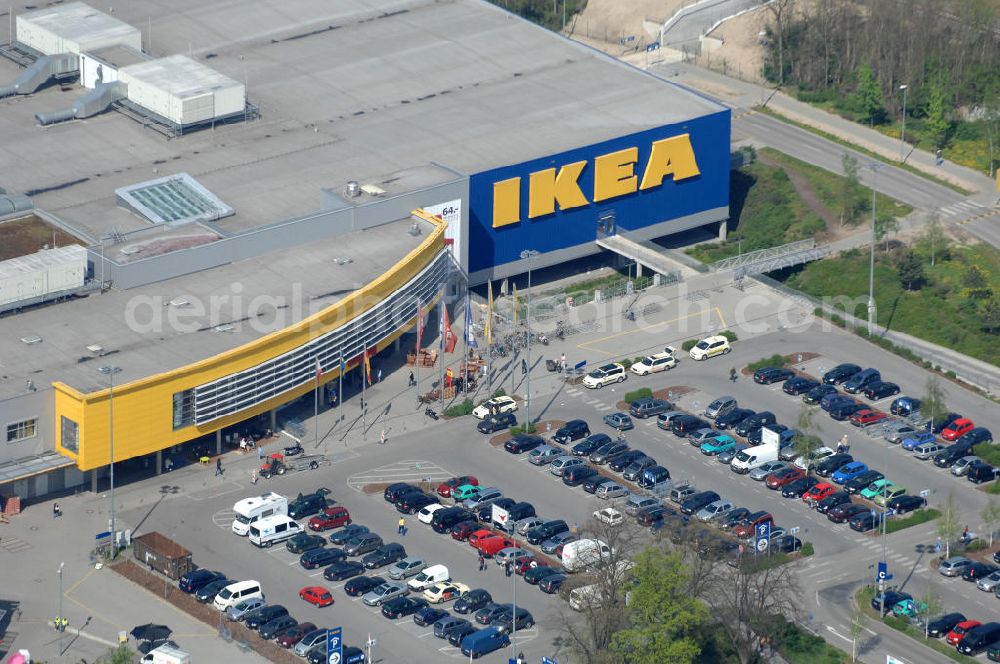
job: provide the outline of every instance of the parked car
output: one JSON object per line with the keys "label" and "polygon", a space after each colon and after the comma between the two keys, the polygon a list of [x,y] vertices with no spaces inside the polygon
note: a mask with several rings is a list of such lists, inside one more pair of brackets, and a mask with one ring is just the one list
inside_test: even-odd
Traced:
{"label": "parked car", "polygon": [[894,415],[906,417],[914,414],[919,411],[921,403],[920,399],[907,396],[903,396],[895,399],[890,406],[890,412]]}
{"label": "parked car", "polygon": [[819,386],[820,382],[807,377],[799,376],[792,376],[782,384],[782,391],[787,394],[794,396],[802,395]]}
{"label": "parked car", "polygon": [[366,605],[373,606],[379,606],[392,599],[406,595],[409,591],[405,585],[401,583],[383,583],[362,596],[362,600]]}
{"label": "parked car", "polygon": [[563,454],[563,450],[546,444],[535,448],[529,453],[528,460],[532,465],[539,466],[547,465]]}
{"label": "parked car", "polygon": [[724,430],[735,427],[744,420],[755,415],[757,413],[751,409],[741,408],[734,408],[715,418],[715,426],[720,429]]}
{"label": "parked car", "polygon": [[812,388],[803,395],[803,403],[810,405],[817,405],[825,397],[829,395],[838,394],[837,388],[832,385],[822,384]]}
{"label": "parked car", "polygon": [[[669,410],[673,409],[673,405],[669,402],[665,400],[652,397],[645,397],[634,401],[630,404],[629,413],[633,416],[642,419],[658,415]],[[632,366],[634,371],[635,365]]]}
{"label": "parked car", "polygon": [[683,415],[671,420],[671,430],[677,437],[686,437],[694,432],[707,427],[708,423],[704,420],[696,416],[690,415]]}
{"label": "parked car", "polygon": [[648,458],[646,454],[639,450],[626,450],[608,458],[607,464],[610,470],[621,473],[633,463],[643,459]]}
{"label": "parked car", "polygon": [[940,468],[948,468],[961,457],[969,455],[971,448],[957,443],[949,447],[944,448],[937,452],[933,457],[933,461],[934,465]]}
{"label": "parked car", "polygon": [[495,397],[484,402],[475,408],[472,412],[473,416],[480,420],[484,419],[493,414],[508,413],[516,411],[518,408],[517,402],[510,396],[503,395]]}
{"label": "parked car", "polygon": [[703,414],[706,417],[714,420],[722,416],[738,407],[737,401],[734,397],[728,396],[722,396],[712,401],[706,408]]}
{"label": "parked car", "polygon": [[965,621],[966,617],[962,613],[952,612],[940,616],[929,621],[927,625],[927,635],[932,638],[940,638],[946,635],[950,631],[959,623]]}
{"label": "parked car", "polygon": [[430,606],[426,606],[413,614],[413,621],[416,625],[424,627],[433,625],[438,621],[450,615],[447,610]]}
{"label": "parked car", "polygon": [[852,377],[861,371],[861,367],[855,364],[848,363],[844,363],[836,366],[823,374],[822,379],[823,383],[827,385],[838,385]]}
{"label": "parked car", "polygon": [[503,431],[517,425],[517,419],[515,413],[509,412],[490,416],[484,419],[477,424],[477,431],[484,434],[490,434],[499,431]]}
{"label": "parked car", "polygon": [[346,594],[352,597],[362,596],[371,590],[384,584],[386,580],[378,576],[359,576],[353,578],[345,584],[344,589]]}
{"label": "parked car", "polygon": [[966,475],[971,465],[977,461],[980,461],[978,457],[974,455],[968,455],[960,458],[954,462],[950,468],[950,471],[952,475],[960,477]]}
{"label": "parked car", "polygon": [[296,534],[286,541],[286,549],[291,553],[295,553],[300,554],[312,549],[323,547],[326,542],[323,536],[313,534],[306,532],[302,532]]}
{"label": "parked car", "polygon": [[974,561],[971,565],[967,566],[961,573],[961,578],[966,581],[973,582],[990,575],[1000,569],[997,565],[978,561]]}
{"label": "parked car", "polygon": [[982,443],[992,443],[993,439],[990,430],[984,427],[974,427],[963,434],[956,440],[956,444],[966,445],[970,447]]}
{"label": "parked car", "polygon": [[876,401],[898,394],[901,391],[898,385],[891,382],[881,380],[870,383],[863,393],[869,400]]}
{"label": "parked car", "polygon": [[830,477],[843,467],[854,462],[853,456],[847,453],[834,453],[827,456],[820,461],[816,462],[813,467],[817,475],[824,477]]}
{"label": "parked car", "polygon": [[381,612],[384,617],[391,619],[396,619],[411,615],[428,606],[427,600],[421,598],[402,596],[393,598],[384,602],[381,607]]}
{"label": "parked car", "polygon": [[598,475],[597,470],[589,466],[578,466],[563,472],[562,480],[565,485],[573,487],[581,485],[586,480]]}
{"label": "parked car", "polygon": [[584,438],[590,435],[589,427],[585,421],[581,419],[575,419],[567,422],[554,433],[552,440],[562,445]]}
{"label": "parked car", "polygon": [[271,640],[276,638],[282,633],[298,624],[298,621],[290,615],[284,615],[273,620],[263,625],[258,628],[258,633],[264,640]]}
{"label": "parked car", "polygon": [[625,480],[636,482],[641,477],[644,471],[658,465],[655,459],[648,456],[644,456],[629,464],[622,472],[622,475]]}
{"label": "parked car", "polygon": [[330,493],[329,489],[321,488],[310,494],[300,494],[293,500],[288,503],[287,510],[288,517],[296,520],[311,516],[315,514],[332,503],[327,497]]}
{"label": "parked car", "polygon": [[843,491],[835,491],[824,498],[817,503],[816,508],[817,512],[824,514],[828,514],[834,508],[842,505],[851,503],[851,499],[850,495]]}
{"label": "parked car", "polygon": [[344,550],[332,547],[330,548],[323,548],[313,549],[301,555],[299,562],[304,569],[310,570],[326,566],[345,559],[347,555]]}
{"label": "parked car", "polygon": [[860,532],[867,532],[881,525],[881,521],[884,517],[884,513],[873,510],[859,513],[849,519],[849,527],[853,530]]}
{"label": "parked car", "polygon": [[222,578],[200,587],[194,594],[196,600],[200,603],[206,603],[213,602],[218,593],[227,586],[235,582],[226,578]]}
{"label": "parked car", "polygon": [[336,505],[322,509],[317,515],[310,518],[308,522],[308,529],[315,531],[322,531],[339,528],[352,523],[352,520],[349,511],[343,506]]}
{"label": "parked car", "polygon": [[721,434],[704,442],[700,446],[700,450],[704,455],[712,456],[734,450],[737,444],[734,438],[724,434]]}
{"label": "parked car", "polygon": [[605,444],[610,443],[613,439],[605,433],[598,433],[589,436],[576,444],[569,450],[573,456],[580,456],[589,457],[589,455]]}
{"label": "parked car", "polygon": [[934,433],[924,431],[914,433],[904,438],[901,443],[901,448],[907,451],[912,451],[919,446],[930,443],[935,443],[937,438]]}
{"label": "parked car", "polygon": [[755,371],[753,375],[754,383],[768,385],[778,382],[782,382],[787,380],[795,375],[793,371],[789,369],[781,367],[765,367]]}
{"label": "parked car", "polygon": [[407,556],[395,562],[389,569],[388,574],[389,578],[393,580],[404,580],[419,573],[427,564],[425,560],[419,556]]}
{"label": "parked car", "polygon": [[363,557],[361,563],[368,569],[373,569],[392,564],[406,557],[406,551],[402,544],[395,543],[389,543],[380,546]]}
{"label": "parked car", "polygon": [[334,599],[329,590],[321,586],[310,586],[302,588],[299,592],[299,597],[305,601],[319,608],[334,605]]}
{"label": "parked car", "polygon": [[329,536],[330,543],[337,545],[344,545],[348,541],[355,537],[366,534],[370,532],[368,527],[358,524],[352,524],[334,533]]}
{"label": "parked car", "polygon": [[926,499],[919,496],[909,495],[904,494],[891,498],[887,503],[888,508],[898,515],[902,515],[924,507],[927,505]]}
{"label": "parked car", "polygon": [[689,350],[689,356],[696,361],[702,361],[715,356],[728,354],[731,350],[730,344],[727,337],[720,335],[708,337],[700,341],[693,347]]}
{"label": "parked car", "polygon": [[1000,475],[1000,469],[997,468],[981,460],[977,460],[970,467],[966,475],[969,481],[977,484],[994,480]]}
{"label": "parked car", "polygon": [[827,513],[828,520],[834,523],[842,523],[849,522],[851,518],[861,513],[870,511],[870,507],[857,503],[842,503],[840,505],[830,508]]}
{"label": "parked car", "polygon": [[847,420],[858,411],[866,410],[863,404],[853,401],[848,402],[842,402],[835,405],[828,411],[831,418],[838,421],[843,421]]}
{"label": "parked car", "polygon": [[962,418],[962,415],[953,412],[949,412],[926,422],[925,429],[939,435],[942,431],[957,420]]}
{"label": "parked car", "polygon": [[811,476],[807,476],[795,480],[785,485],[781,490],[782,496],[786,498],[800,498],[812,487],[819,483],[819,480]]}
{"label": "parked car", "polygon": [[628,445],[625,441],[619,440],[609,442],[594,451],[589,457],[590,461],[598,465],[602,465],[606,463],[609,457],[628,450]]}
{"label": "parked car", "polygon": [[526,539],[529,544],[538,545],[543,541],[561,532],[565,532],[569,530],[568,524],[563,520],[551,520],[541,525],[531,529],[525,535]]}
{"label": "parked car", "polygon": [[714,491],[704,491],[692,495],[685,499],[681,504],[681,512],[687,515],[692,515],[711,503],[720,499],[720,496]]}
{"label": "parked car", "polygon": [[854,426],[861,428],[866,428],[883,421],[889,416],[880,411],[869,409],[862,409],[852,414],[849,419]]}
{"label": "parked car", "polygon": [[874,469],[873,468],[844,483],[843,487],[846,492],[852,495],[858,494],[873,483],[884,478],[884,474]]}
{"label": "parked car", "polygon": [[614,412],[606,415],[602,418],[605,424],[619,431],[626,431],[634,428],[634,424],[631,418],[627,413],[621,412]]}
{"label": "parked car", "polygon": [[518,434],[504,443],[504,449],[508,452],[514,454],[519,454],[530,451],[544,444],[543,438],[532,434]]}
{"label": "parked car", "polygon": [[436,491],[439,496],[447,498],[452,496],[452,490],[462,485],[478,486],[478,481],[476,477],[472,476],[461,476],[451,478],[439,484]]}
{"label": "parked car", "polygon": [[964,620],[953,627],[947,634],[945,640],[950,645],[956,646],[964,639],[968,632],[982,624],[979,620]]}
{"label": "parked car", "polygon": [[457,599],[453,607],[456,613],[463,614],[473,614],[493,602],[491,595],[486,589],[479,588],[470,590]]}
{"label": "parked car", "polygon": [[953,556],[942,561],[938,566],[938,570],[941,575],[948,577],[954,577],[959,576],[964,572],[966,568],[973,564],[974,561],[963,556]]}
{"label": "parked car", "polygon": [[971,419],[965,418],[958,418],[943,428],[941,432],[941,437],[949,441],[955,441],[961,436],[975,428],[975,424]]}
{"label": "parked car", "polygon": [[618,363],[609,363],[591,371],[588,375],[583,378],[582,384],[589,389],[599,389],[611,383],[620,383],[627,379],[627,375],[624,366]]}
{"label": "parked car", "polygon": [[852,461],[842,466],[832,473],[831,480],[837,484],[843,484],[860,476],[869,470],[868,465],[860,461]]}
{"label": "parked car", "polygon": [[866,368],[852,376],[843,383],[844,391],[850,394],[862,393],[872,384],[881,380],[881,376],[879,371],[873,368]]}
{"label": "parked car", "polygon": [[381,537],[374,533],[369,532],[357,536],[350,539],[345,542],[344,551],[347,555],[352,557],[366,554],[373,551],[383,544]]}
{"label": "parked car", "polygon": [[470,592],[469,586],[461,583],[450,581],[436,583],[423,591],[423,595],[426,600],[433,604],[439,604],[450,601],[460,599]]}
{"label": "parked car", "polygon": [[778,490],[790,483],[805,476],[804,470],[794,467],[786,467],[773,472],[766,478],[765,483],[768,488],[774,490]]}
{"label": "parked car", "polygon": [[325,569],[323,574],[324,578],[330,581],[340,581],[361,575],[365,569],[363,564],[357,561],[345,561],[347,560],[334,563]]}
{"label": "parked car", "polygon": [[637,375],[642,376],[654,373],[666,371],[676,366],[677,362],[674,354],[675,349],[668,347],[667,351],[649,356],[638,362],[631,365],[630,370]]}

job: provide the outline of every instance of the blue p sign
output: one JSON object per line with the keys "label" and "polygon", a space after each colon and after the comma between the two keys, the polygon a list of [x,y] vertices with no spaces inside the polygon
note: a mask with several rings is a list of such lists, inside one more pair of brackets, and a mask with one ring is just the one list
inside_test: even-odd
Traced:
{"label": "blue p sign", "polygon": [[339,627],[328,630],[327,635],[327,658],[328,664],[341,664],[343,652],[342,637],[342,627]]}

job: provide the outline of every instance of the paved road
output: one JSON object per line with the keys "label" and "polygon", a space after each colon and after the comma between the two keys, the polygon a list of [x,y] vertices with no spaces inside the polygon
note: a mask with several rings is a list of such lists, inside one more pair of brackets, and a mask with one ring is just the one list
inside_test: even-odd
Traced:
{"label": "paved road", "polygon": [[696,5],[683,8],[670,20],[667,30],[662,34],[664,44],[677,49],[698,49],[700,37],[705,34],[719,21],[756,6],[763,4],[765,0],[703,0]]}

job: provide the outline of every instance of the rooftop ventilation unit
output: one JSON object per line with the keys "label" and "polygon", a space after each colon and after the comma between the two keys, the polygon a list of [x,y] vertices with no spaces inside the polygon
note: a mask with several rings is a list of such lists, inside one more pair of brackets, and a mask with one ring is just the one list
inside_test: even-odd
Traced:
{"label": "rooftop ventilation unit", "polygon": [[358,197],[361,193],[358,181],[348,181],[346,186],[345,193],[348,197],[353,198]]}
{"label": "rooftop ventilation unit", "polygon": [[169,305],[175,307],[179,308],[189,306],[190,302],[187,298],[180,296],[169,301]]}
{"label": "rooftop ventilation unit", "polygon": [[86,346],[86,349],[93,354],[98,355],[98,356],[103,355],[104,351],[103,347],[97,344],[93,344]]}
{"label": "rooftop ventilation unit", "polygon": [[223,324],[215,327],[213,331],[220,333],[231,332],[235,330],[235,325],[231,324]]}
{"label": "rooftop ventilation unit", "polygon": [[366,194],[371,196],[378,197],[383,195],[387,192],[379,186],[372,184],[367,184],[362,186],[361,185],[361,190]]}
{"label": "rooftop ventilation unit", "polygon": [[35,335],[29,335],[31,336],[21,337],[21,342],[27,345],[34,345],[42,342],[43,340],[41,336]]}

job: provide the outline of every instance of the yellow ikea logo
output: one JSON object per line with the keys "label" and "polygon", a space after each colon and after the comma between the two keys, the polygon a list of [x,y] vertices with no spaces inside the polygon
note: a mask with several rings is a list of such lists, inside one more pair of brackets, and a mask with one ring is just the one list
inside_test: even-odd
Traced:
{"label": "yellow ikea logo", "polygon": [[[652,142],[649,158],[644,167],[641,180],[637,177],[638,148],[632,147],[594,158],[594,183],[591,201],[580,187],[579,179],[588,162],[580,161],[565,165],[558,169],[552,168],[530,173],[528,189],[528,218],[532,219],[554,213],[557,203],[560,211],[575,208],[660,186],[668,176],[677,181],[694,177],[700,174],[688,133]],[[493,183],[493,228],[520,223],[521,176]]]}

